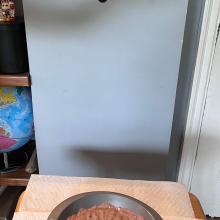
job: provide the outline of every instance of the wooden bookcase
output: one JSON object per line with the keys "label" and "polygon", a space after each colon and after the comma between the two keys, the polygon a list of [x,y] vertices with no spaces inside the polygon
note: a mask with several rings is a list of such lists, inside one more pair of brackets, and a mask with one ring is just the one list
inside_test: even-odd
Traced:
{"label": "wooden bookcase", "polygon": [[[21,155],[25,154],[20,152],[25,152],[29,159],[25,162],[15,171],[7,173],[0,173],[0,186],[27,186],[29,180],[31,175],[31,174],[25,171],[26,167],[35,148],[36,148],[36,144],[35,141],[31,140],[33,141],[29,141],[25,146],[18,150],[20,153],[17,152],[14,156],[20,160]],[[39,171],[35,172],[38,173],[38,172]],[[2,161],[2,158],[1,159]]]}
{"label": "wooden bookcase", "polygon": [[[27,173],[25,170],[26,164],[23,164],[25,165],[21,167],[17,170],[13,172],[8,173],[0,174],[0,187],[1,185],[14,186],[25,186],[27,185],[31,174]],[[15,86],[29,87],[31,86],[31,82],[29,73],[13,74],[6,74],[0,73],[0,87]],[[32,150],[35,146],[35,144],[32,140],[30,143]]]}

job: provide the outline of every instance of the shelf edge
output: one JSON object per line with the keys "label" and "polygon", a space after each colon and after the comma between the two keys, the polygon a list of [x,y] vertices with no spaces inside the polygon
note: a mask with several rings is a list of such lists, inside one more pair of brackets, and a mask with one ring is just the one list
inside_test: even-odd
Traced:
{"label": "shelf edge", "polygon": [[0,86],[19,86],[30,87],[31,85],[30,75],[29,73],[13,74],[1,74],[0,72]]}

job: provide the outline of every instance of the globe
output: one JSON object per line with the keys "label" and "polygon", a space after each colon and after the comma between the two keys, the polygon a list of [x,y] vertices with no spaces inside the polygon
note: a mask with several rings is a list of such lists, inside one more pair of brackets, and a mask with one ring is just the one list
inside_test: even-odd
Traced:
{"label": "globe", "polygon": [[32,108],[31,93],[30,88],[22,87],[0,87],[0,153],[6,153],[20,148],[28,142],[33,136],[33,113]]}

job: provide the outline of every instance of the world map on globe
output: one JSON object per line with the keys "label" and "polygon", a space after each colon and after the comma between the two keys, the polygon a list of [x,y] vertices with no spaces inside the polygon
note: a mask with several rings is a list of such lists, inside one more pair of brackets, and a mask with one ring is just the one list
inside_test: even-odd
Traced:
{"label": "world map on globe", "polygon": [[0,153],[10,152],[19,148],[26,144],[33,136],[33,114],[32,107],[31,92],[30,88],[22,87],[0,87]]}

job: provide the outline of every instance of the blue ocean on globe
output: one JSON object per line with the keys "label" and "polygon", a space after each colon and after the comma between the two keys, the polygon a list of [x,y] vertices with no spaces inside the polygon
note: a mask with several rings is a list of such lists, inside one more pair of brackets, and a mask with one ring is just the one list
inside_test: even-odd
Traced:
{"label": "blue ocean on globe", "polygon": [[34,134],[33,127],[33,114],[32,105],[31,92],[30,88],[24,87],[0,87],[0,153],[10,152],[19,148],[26,144],[30,140],[31,140]]}

